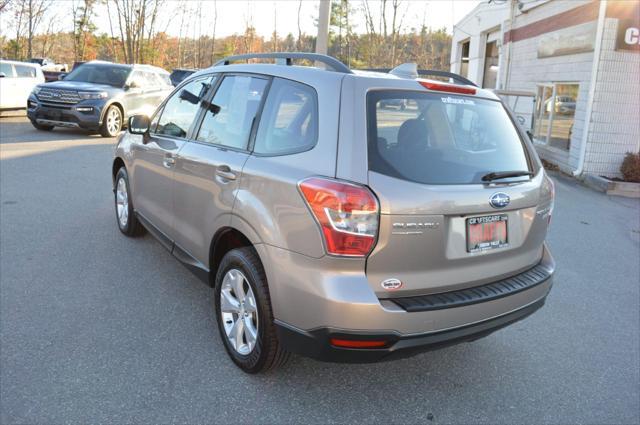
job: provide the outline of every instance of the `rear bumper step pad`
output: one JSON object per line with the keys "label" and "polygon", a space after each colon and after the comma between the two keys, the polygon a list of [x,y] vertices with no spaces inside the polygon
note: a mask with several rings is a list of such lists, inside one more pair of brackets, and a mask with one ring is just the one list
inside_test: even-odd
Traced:
{"label": "rear bumper step pad", "polygon": [[498,281],[480,286],[454,291],[411,297],[391,298],[386,300],[394,303],[408,312],[420,312],[459,307],[479,303],[485,302],[504,297],[529,289],[544,282],[552,276],[552,270],[541,264],[539,264],[520,274]]}

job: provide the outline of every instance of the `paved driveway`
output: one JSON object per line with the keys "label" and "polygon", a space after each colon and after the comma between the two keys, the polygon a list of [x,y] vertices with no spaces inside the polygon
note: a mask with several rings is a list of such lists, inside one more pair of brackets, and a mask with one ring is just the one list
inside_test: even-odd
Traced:
{"label": "paved driveway", "polygon": [[227,358],[213,322],[211,290],[196,279],[149,236],[127,240],[117,231],[112,204],[110,163],[113,141],[69,130],[36,133],[23,118],[0,119],[0,422],[4,424],[80,422],[135,423],[203,422],[318,423],[639,423],[640,248],[640,202],[595,193],[565,178],[556,178],[558,196],[549,242],[558,264],[555,286],[545,307],[532,317],[478,341],[393,362],[370,365],[327,364],[295,357],[285,369],[259,377],[242,374]]}

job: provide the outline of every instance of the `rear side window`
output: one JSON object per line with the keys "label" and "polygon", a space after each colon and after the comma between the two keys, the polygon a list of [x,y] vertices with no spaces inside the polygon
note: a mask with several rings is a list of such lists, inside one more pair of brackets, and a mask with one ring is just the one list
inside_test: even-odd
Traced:
{"label": "rear side window", "polygon": [[[162,112],[155,131],[156,134],[185,138],[187,133],[197,114],[200,103],[206,94],[211,85],[212,77],[208,76],[195,79],[184,86],[172,95],[167,101]],[[155,123],[151,123],[153,127]]]}
{"label": "rear side window", "polygon": [[303,84],[276,78],[272,84],[262,113],[254,147],[254,153],[266,155],[280,155],[308,150],[316,144],[318,130],[317,126],[318,120],[317,97],[314,89]]}
{"label": "rear side window", "polygon": [[156,73],[156,76],[157,80],[161,83],[158,85],[163,86],[171,86],[172,84],[168,74],[160,73]]}
{"label": "rear side window", "polygon": [[267,83],[266,79],[240,75],[236,76],[226,76],[220,85],[207,110],[197,137],[198,141],[239,149],[246,149],[253,122],[257,112]]}
{"label": "rear side window", "polygon": [[[501,103],[489,100],[448,94],[439,94],[399,91],[381,91],[368,94],[368,152],[370,170],[401,179],[426,184],[469,184],[482,183],[482,177],[490,172],[513,171],[530,171],[523,143],[514,125]],[[527,179],[525,177],[499,180],[505,182]]]}
{"label": "rear side window", "polygon": [[16,71],[17,77],[30,78],[35,78],[36,76],[36,69],[33,67],[21,65],[14,65]]}

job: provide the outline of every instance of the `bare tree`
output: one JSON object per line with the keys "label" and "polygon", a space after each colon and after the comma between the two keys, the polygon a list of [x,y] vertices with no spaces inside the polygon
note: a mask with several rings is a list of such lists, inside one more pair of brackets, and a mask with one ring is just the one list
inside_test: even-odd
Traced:
{"label": "bare tree", "polygon": [[383,28],[382,34],[384,35],[386,41],[387,35],[388,37],[387,27],[386,10],[386,6],[387,0],[382,0],[381,3],[381,16]]}
{"label": "bare tree", "polygon": [[72,15],[74,27],[73,35],[74,37],[74,57],[75,61],[81,61],[85,60],[85,51],[88,33],[89,34],[94,31],[96,27],[92,22],[92,17],[94,12],[95,0],[82,0],[72,2]]}
{"label": "bare tree", "polygon": [[215,44],[216,36],[217,14],[217,0],[214,0],[213,3],[214,9],[213,28],[211,46],[211,58],[212,64],[215,63]]}
{"label": "bare tree", "polygon": [[22,36],[26,25],[27,47],[27,55],[30,59],[33,54],[33,38],[47,10],[51,3],[51,0],[18,0],[16,3],[16,16],[17,20],[16,25],[16,32],[18,44],[20,39]]}
{"label": "bare tree", "polygon": [[278,51],[278,44],[277,23],[277,9],[274,1],[273,12],[274,10],[274,27],[272,35],[271,51],[276,52]]}
{"label": "bare tree", "polygon": [[400,0],[392,0],[392,7],[393,11],[392,20],[391,50],[391,66],[395,66],[398,35],[401,29],[402,23],[406,14],[407,8],[405,10],[399,22],[398,26],[396,26],[397,20],[398,10],[400,6],[401,2]]}
{"label": "bare tree", "polygon": [[162,0],[106,0],[113,2],[116,9],[117,19],[125,62],[130,63],[140,62],[144,61],[146,45],[149,39],[151,39],[154,33],[157,14],[159,9],[163,2]]}
{"label": "bare tree", "polygon": [[245,27],[243,40],[244,44],[244,53],[248,53],[251,51],[256,34],[255,29],[253,25],[253,14],[250,2],[248,0],[247,5],[247,12],[245,16]]}
{"label": "bare tree", "polygon": [[302,51],[302,39],[301,20],[301,16],[302,0],[299,0],[297,15],[297,18],[298,36],[296,49],[299,51]]}
{"label": "bare tree", "polygon": [[13,46],[13,57],[16,59],[22,59],[22,40],[24,33],[25,19],[25,2],[21,1],[16,4],[15,13],[14,23],[15,27],[14,28],[16,36],[15,37],[15,42]]}
{"label": "bare tree", "polygon": [[12,1],[13,0],[0,0],[0,12],[6,11],[4,10],[9,8],[8,7]]}
{"label": "bare tree", "polygon": [[184,60],[183,36],[184,19],[187,7],[185,2],[181,2],[180,7],[181,12],[180,29],[178,39],[178,67],[182,67]]}
{"label": "bare tree", "polygon": [[[42,41],[41,45],[40,54],[41,57],[46,57],[50,55],[52,48],[53,38],[54,34],[59,33],[61,28],[60,21],[56,15],[47,20],[48,23],[45,31],[42,37]],[[67,69],[63,69],[63,71],[67,71]]]}

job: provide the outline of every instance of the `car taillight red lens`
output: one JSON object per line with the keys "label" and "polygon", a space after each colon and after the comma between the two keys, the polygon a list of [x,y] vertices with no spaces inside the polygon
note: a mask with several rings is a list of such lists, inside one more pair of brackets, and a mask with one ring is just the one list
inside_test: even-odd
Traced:
{"label": "car taillight red lens", "polygon": [[452,85],[452,84],[437,83],[428,81],[424,81],[418,80],[419,84],[426,88],[430,90],[448,92],[452,93],[465,94],[476,94],[476,89],[469,87]]}
{"label": "car taillight red lens", "polygon": [[353,256],[367,256],[374,247],[378,230],[379,210],[377,199],[369,189],[363,186],[324,178],[310,178],[299,182],[300,190],[321,228],[327,252],[332,255]]}

